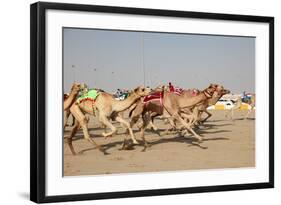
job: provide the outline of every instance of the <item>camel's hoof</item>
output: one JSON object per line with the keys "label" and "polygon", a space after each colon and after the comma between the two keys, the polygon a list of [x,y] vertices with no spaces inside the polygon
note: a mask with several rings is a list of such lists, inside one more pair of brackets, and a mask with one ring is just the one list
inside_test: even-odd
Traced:
{"label": "camel's hoof", "polygon": [[161,133],[158,131],[156,131],[156,134],[161,137]]}
{"label": "camel's hoof", "polygon": [[119,149],[120,151],[123,150],[134,150],[134,148],[133,144],[127,144],[123,146],[121,146],[123,147]]}
{"label": "camel's hoof", "polygon": [[102,134],[105,138],[105,139],[109,137],[112,137],[112,134],[110,134],[102,133]]}
{"label": "camel's hoof", "polygon": [[101,151],[104,155],[109,155],[108,151],[107,153],[106,150],[103,148],[100,147],[98,148],[100,152]]}
{"label": "camel's hoof", "polygon": [[197,139],[198,143],[202,143],[203,142],[203,138],[201,137],[197,137]]}
{"label": "camel's hoof", "polygon": [[138,145],[141,144],[137,141],[133,141],[132,144],[134,145]]}
{"label": "camel's hoof", "polygon": [[151,147],[151,145],[149,144],[145,144],[143,150],[142,148],[141,152],[145,152],[147,149]]}

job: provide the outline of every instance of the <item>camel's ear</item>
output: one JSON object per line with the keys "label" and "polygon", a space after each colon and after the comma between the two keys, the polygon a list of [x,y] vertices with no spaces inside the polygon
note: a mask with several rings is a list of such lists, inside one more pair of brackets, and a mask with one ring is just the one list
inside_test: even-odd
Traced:
{"label": "camel's ear", "polygon": [[213,84],[213,82],[210,86],[215,88],[218,87],[218,84]]}
{"label": "camel's ear", "polygon": [[137,92],[139,89],[139,87],[138,87],[134,89],[134,92]]}

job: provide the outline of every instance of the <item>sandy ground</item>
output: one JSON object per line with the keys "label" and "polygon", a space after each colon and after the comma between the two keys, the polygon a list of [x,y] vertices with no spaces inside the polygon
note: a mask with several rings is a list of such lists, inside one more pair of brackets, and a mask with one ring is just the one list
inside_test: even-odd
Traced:
{"label": "sandy ground", "polygon": [[[120,150],[124,137],[125,130],[115,123],[118,128],[118,134],[110,138],[105,139],[100,134],[105,130],[98,127],[97,119],[91,119],[89,125],[90,133],[94,140],[105,148],[109,155],[104,155],[83,138],[83,134],[81,129],[77,134],[73,142],[73,145],[78,155],[74,156],[71,153],[68,145],[64,143],[64,176],[87,175],[142,172],[169,171],[199,169],[229,168],[250,167],[255,167],[255,125],[254,114],[251,114],[250,119],[244,120],[242,118],[248,111],[237,111],[235,114],[235,121],[228,120],[225,116],[226,111],[210,111],[214,115],[196,132],[205,138],[202,143],[198,145],[189,133],[183,137],[176,133],[172,133],[160,136],[148,129],[145,134],[147,141],[152,145],[144,152],[142,151],[143,147],[140,145],[136,146],[131,150]],[[154,122],[163,131],[169,126],[159,119]],[[137,127],[133,127],[137,138],[141,141]],[[69,127],[65,132],[65,137],[70,136]]]}

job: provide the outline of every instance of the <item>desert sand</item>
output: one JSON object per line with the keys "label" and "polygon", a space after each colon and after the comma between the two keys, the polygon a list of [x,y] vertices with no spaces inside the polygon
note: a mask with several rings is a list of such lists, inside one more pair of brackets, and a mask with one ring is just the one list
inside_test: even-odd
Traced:
{"label": "desert sand", "polygon": [[[100,135],[105,129],[99,128],[99,124],[97,118],[91,118],[89,124],[89,131],[94,140],[105,148],[109,155],[104,155],[92,146],[90,143],[83,139],[83,134],[80,129],[73,142],[73,146],[78,154],[74,157],[71,153],[68,145],[64,142],[64,176],[91,175],[108,174],[129,173],[187,170],[231,168],[251,167],[255,167],[255,117],[253,112],[248,120],[243,119],[247,111],[245,110],[236,111],[234,122],[225,117],[226,110],[215,110],[210,112],[214,115],[202,126],[196,132],[204,137],[202,144],[197,144],[195,139],[189,134],[185,134],[185,136],[181,136],[175,132],[159,136],[148,128],[145,134],[147,140],[151,146],[144,153],[142,144],[135,146],[130,150],[120,150],[124,137],[125,130],[117,123],[113,124],[118,127],[118,133],[112,137],[106,139]],[[170,126],[162,120],[156,118],[155,123],[163,133],[165,129]],[[141,142],[138,129],[135,125],[134,132],[138,140]],[[70,128],[68,127],[64,133],[64,137],[68,137]]]}

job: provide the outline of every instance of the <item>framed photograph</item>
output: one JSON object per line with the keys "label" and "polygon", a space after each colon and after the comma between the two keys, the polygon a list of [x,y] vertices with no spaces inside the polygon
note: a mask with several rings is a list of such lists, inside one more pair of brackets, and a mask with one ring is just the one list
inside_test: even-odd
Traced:
{"label": "framed photograph", "polygon": [[88,5],[39,2],[31,5],[31,108],[30,199],[37,203],[50,202],[102,199],[236,190],[274,188],[274,17],[225,14]]}

